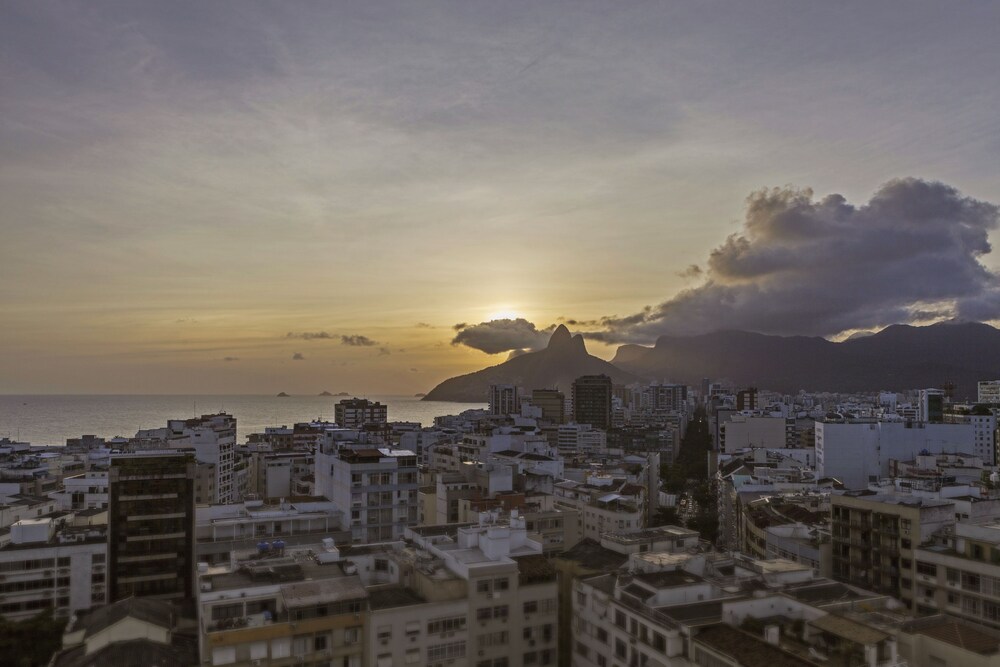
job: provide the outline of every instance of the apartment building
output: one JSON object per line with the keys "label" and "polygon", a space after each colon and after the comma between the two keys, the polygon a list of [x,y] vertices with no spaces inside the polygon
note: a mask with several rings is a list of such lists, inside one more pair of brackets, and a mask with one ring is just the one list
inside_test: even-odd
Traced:
{"label": "apartment building", "polygon": [[221,504],[239,501],[234,473],[237,424],[236,418],[226,413],[217,413],[190,419],[178,419],[168,420],[166,428],[139,430],[133,440],[136,449],[160,449],[164,448],[193,451],[199,467],[195,475],[195,498],[197,503]]}
{"label": "apartment building", "polygon": [[194,487],[196,463],[192,455],[168,450],[148,450],[140,452],[112,457],[109,472],[109,525],[108,548],[109,574],[109,602],[132,596],[147,596],[168,599],[193,599],[195,586]]}
{"label": "apartment building", "polygon": [[324,443],[315,454],[315,476],[317,493],[331,500],[349,516],[350,528],[353,541],[378,542],[399,539],[407,525],[415,525],[418,520],[418,504],[417,491],[419,483],[416,454],[409,450],[399,449],[360,447],[355,449],[343,447],[337,448]]}
{"label": "apartment building", "polygon": [[352,398],[339,401],[335,406],[335,421],[340,427],[350,429],[360,429],[385,426],[388,422],[387,415],[387,406],[379,402],[375,402],[360,398]]}
{"label": "apartment building", "polygon": [[10,528],[8,539],[0,543],[0,616],[14,621],[27,619],[49,609],[58,618],[68,618],[71,614],[107,603],[107,556],[108,548],[106,526],[73,526],[73,514],[55,513],[46,517],[18,519]]}
{"label": "apartment building", "polygon": [[938,530],[955,523],[955,506],[953,501],[932,499],[901,495],[853,493],[831,497],[832,574],[834,578],[863,588],[888,594],[900,600],[908,607],[915,610],[914,583],[916,550]]}
{"label": "apartment building", "polygon": [[259,544],[280,541],[288,545],[317,543],[328,537],[344,542],[350,541],[350,530],[344,524],[344,513],[332,502],[323,497],[295,497],[280,502],[266,503],[261,500],[248,500],[238,504],[200,506],[196,507],[195,531],[198,562],[218,563],[229,561],[233,551],[240,552],[256,548]]}
{"label": "apartment building", "polygon": [[621,481],[607,485],[596,485],[566,480],[553,485],[554,507],[578,512],[578,535],[599,541],[604,533],[621,533],[641,528],[646,525],[644,508],[645,488],[637,485]]}
{"label": "apartment building", "polygon": [[252,553],[238,557],[236,567],[225,565],[200,568],[198,598],[201,638],[201,663],[213,665],[290,667],[294,665],[334,664],[340,667],[360,667],[364,666],[364,642],[368,617],[366,591],[360,577],[348,566],[319,564],[304,551],[290,555],[258,557]]}
{"label": "apartment building", "polygon": [[923,453],[973,454],[975,447],[975,430],[972,424],[953,424],[888,421],[838,421],[816,421],[815,428],[816,473],[821,477],[828,476],[837,478],[850,489],[863,489],[870,483],[887,476],[890,459],[909,460]]}
{"label": "apartment building", "polygon": [[933,543],[917,549],[914,554],[915,562],[914,593],[915,612],[924,615],[942,612],[1000,630],[1000,520],[994,519],[984,524],[957,523],[942,530]]}
{"label": "apartment building", "polygon": [[67,477],[63,481],[63,488],[49,495],[58,502],[60,508],[64,510],[75,510],[99,508],[106,508],[108,504],[108,475],[107,470],[90,470],[84,473]]}

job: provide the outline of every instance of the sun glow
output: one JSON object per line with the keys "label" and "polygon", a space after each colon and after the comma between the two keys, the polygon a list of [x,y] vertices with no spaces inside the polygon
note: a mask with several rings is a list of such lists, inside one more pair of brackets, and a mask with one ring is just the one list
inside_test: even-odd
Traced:
{"label": "sun glow", "polygon": [[523,317],[523,315],[516,311],[508,307],[501,307],[487,315],[487,321],[506,319],[514,320]]}

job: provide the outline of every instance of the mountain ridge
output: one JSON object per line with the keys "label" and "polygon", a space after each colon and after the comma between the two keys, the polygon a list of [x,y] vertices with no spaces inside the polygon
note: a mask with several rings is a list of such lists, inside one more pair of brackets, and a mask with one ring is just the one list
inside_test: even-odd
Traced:
{"label": "mountain ridge", "polygon": [[514,384],[528,389],[557,387],[568,394],[573,380],[583,375],[607,374],[617,383],[632,383],[640,378],[588,353],[583,336],[579,334],[572,335],[563,324],[554,330],[545,349],[519,355],[499,364],[471,373],[451,378],[439,384],[420,400],[430,401],[483,402],[488,400],[489,385],[494,384]]}
{"label": "mountain ridge", "polygon": [[875,334],[834,342],[822,338],[801,336],[777,336],[741,331],[721,331],[693,336],[660,336],[652,347],[629,345],[620,347],[611,363],[640,377],[695,384],[705,377],[727,379],[739,386],[755,386],[790,393],[801,390],[841,392],[891,390],[898,391],[954,383],[959,391],[955,396],[976,397],[976,381],[1000,377],[1000,330],[986,324],[971,322],[944,322],[922,327],[902,324],[892,325]]}

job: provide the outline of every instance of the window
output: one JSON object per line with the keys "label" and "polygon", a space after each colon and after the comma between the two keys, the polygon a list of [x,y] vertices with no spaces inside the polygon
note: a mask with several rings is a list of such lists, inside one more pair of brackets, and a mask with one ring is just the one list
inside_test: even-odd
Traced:
{"label": "window", "polygon": [[937,567],[935,564],[920,562],[918,560],[916,568],[918,574],[929,576],[937,576]]}
{"label": "window", "polygon": [[[428,622],[427,631],[430,634],[437,634],[456,631],[464,629],[466,625],[466,620],[465,616],[454,616],[452,617],[435,619]],[[481,612],[485,610],[478,610]]]}
{"label": "window", "polygon": [[530,614],[538,612],[538,601],[526,601],[523,605],[523,614]]}
{"label": "window", "polygon": [[359,642],[361,637],[361,626],[357,626],[346,628],[344,632],[344,640],[345,644],[354,644]]}
{"label": "window", "polygon": [[615,653],[616,657],[623,659],[627,657],[627,647],[624,641],[620,639],[615,639]]}
{"label": "window", "polygon": [[489,593],[491,589],[491,584],[490,580],[482,579],[477,582],[477,593]]}
{"label": "window", "polygon": [[480,649],[490,648],[496,646],[506,646],[509,642],[509,633],[506,631],[502,631],[481,635],[478,639],[478,644]]}
{"label": "window", "polygon": [[464,657],[466,650],[466,643],[462,641],[440,644],[428,647],[427,652],[428,662],[435,662],[445,660],[452,660],[456,658]]}
{"label": "window", "polygon": [[212,665],[224,665],[234,663],[236,660],[236,652],[235,647],[222,647],[216,648],[212,651]]}
{"label": "window", "polygon": [[963,589],[975,592],[979,592],[980,588],[980,578],[977,574],[966,572],[962,572],[961,577],[961,584]]}

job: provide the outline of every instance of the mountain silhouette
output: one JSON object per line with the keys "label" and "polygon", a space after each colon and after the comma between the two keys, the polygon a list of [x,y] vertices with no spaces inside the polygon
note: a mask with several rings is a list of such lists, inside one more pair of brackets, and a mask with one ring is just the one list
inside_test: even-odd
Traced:
{"label": "mountain silhouette", "polygon": [[572,335],[564,325],[560,325],[553,333],[545,349],[522,354],[497,365],[475,372],[446,380],[429,392],[422,400],[433,401],[486,402],[491,384],[514,384],[528,391],[537,388],[558,388],[568,395],[574,380],[583,375],[607,374],[614,382],[625,384],[638,381],[638,377],[623,371],[608,362],[588,354],[582,335]]}
{"label": "mountain silhouette", "polygon": [[1000,330],[986,324],[969,322],[945,322],[927,326],[893,325],[873,335],[854,337],[838,343],[815,337],[784,337],[737,331],[723,331],[695,336],[661,336],[653,348],[627,344],[619,348],[611,363],[623,370],[647,379],[665,379],[697,386],[702,378],[725,379],[737,386],[754,386],[789,393],[808,391],[852,392],[940,387],[947,381],[956,385],[955,398],[976,400],[978,380],[1000,379]]}

